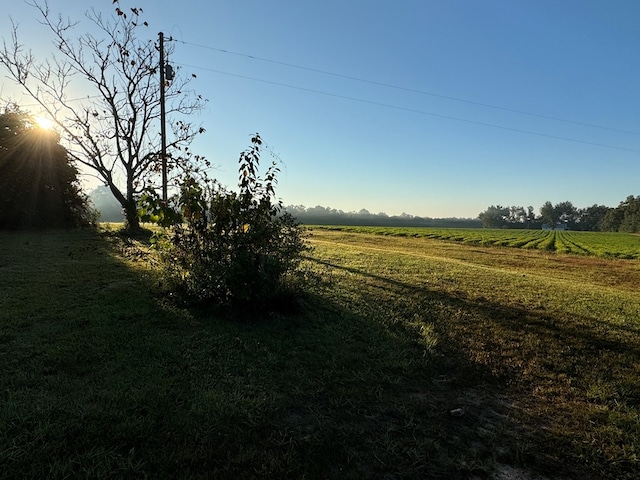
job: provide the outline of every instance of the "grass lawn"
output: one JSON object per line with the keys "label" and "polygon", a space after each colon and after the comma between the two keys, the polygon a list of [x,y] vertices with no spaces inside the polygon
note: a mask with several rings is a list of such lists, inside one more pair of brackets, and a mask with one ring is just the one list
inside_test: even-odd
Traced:
{"label": "grass lawn", "polygon": [[640,264],[634,260],[611,260],[447,243],[424,238],[388,237],[315,229],[309,240],[315,248],[303,265],[309,276],[303,296],[289,311],[230,321],[203,310],[179,308],[164,297],[144,246],[107,232],[0,233],[0,478],[431,478],[454,479],[489,478],[507,465],[550,478],[639,479],[640,423]]}

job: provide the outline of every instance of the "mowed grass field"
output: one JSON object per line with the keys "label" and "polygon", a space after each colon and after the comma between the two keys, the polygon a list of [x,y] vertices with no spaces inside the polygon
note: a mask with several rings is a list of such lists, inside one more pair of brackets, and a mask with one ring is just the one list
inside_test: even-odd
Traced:
{"label": "mowed grass field", "polygon": [[619,232],[598,232],[564,231],[554,230],[550,231],[523,229],[480,229],[432,228],[377,227],[345,226],[330,226],[328,227],[315,227],[338,231],[375,234],[389,236],[409,236],[419,238],[427,238],[458,242],[471,245],[509,247],[553,252],[595,256],[607,258],[640,259],[640,234],[635,234]]}
{"label": "mowed grass field", "polygon": [[312,228],[308,241],[314,248],[303,264],[306,279],[299,299],[277,311],[248,318],[177,306],[162,294],[153,259],[144,242],[128,241],[111,232],[0,233],[0,478],[505,478],[508,473],[526,478],[634,479],[640,477],[640,264],[637,260],[551,253],[545,250],[504,248],[438,240],[421,236],[395,236]]}

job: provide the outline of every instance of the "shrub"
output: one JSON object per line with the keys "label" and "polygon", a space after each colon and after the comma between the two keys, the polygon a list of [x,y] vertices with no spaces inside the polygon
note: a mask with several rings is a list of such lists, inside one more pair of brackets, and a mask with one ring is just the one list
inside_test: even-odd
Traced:
{"label": "shrub", "polygon": [[262,307],[267,305],[283,292],[284,279],[296,270],[302,253],[306,248],[302,230],[291,215],[284,212],[282,203],[275,200],[277,166],[273,162],[262,178],[258,172],[262,140],[258,134],[251,138],[252,147],[241,154],[239,161],[239,192],[229,191],[216,182],[197,181],[193,176],[184,178],[173,208],[164,207],[153,192],[148,192],[141,200],[141,220],[152,220],[164,226],[171,226],[164,234],[155,236],[152,240],[160,251],[164,267],[163,274],[172,291],[186,300],[224,305]]}
{"label": "shrub", "polygon": [[81,191],[78,179],[78,171],[67,150],[60,143],[60,137],[57,132],[40,128],[33,117],[15,107],[8,107],[0,116],[0,229],[72,228],[92,225],[96,223],[97,217],[96,212],[90,207],[87,197]]}

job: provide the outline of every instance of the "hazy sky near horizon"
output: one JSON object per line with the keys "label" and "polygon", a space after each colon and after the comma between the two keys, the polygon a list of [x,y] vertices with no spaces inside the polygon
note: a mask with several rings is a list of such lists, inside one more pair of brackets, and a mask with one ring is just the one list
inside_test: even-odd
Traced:
{"label": "hazy sky near horizon", "polygon": [[[248,146],[251,133],[258,132],[283,162],[277,193],[287,205],[325,206],[348,211],[358,210],[437,217],[474,217],[491,204],[533,206],[537,211],[544,202],[572,201],[578,208],[598,204],[614,206],[629,195],[640,195],[640,3],[636,0],[325,0],[321,2],[237,0],[212,1],[120,0],[120,8],[142,7],[151,40],[161,31],[177,40],[170,63],[198,76],[191,85],[210,102],[196,120],[208,131],[193,144],[193,150],[209,158],[218,168],[212,174],[227,186],[237,184],[237,155]],[[22,43],[43,55],[50,44],[46,30],[36,22],[35,10],[18,0],[8,9],[12,19],[19,23]],[[103,12],[113,13],[112,0],[49,0],[50,8],[88,25],[83,13],[92,6]],[[16,88],[3,74],[0,81],[0,96],[16,96]],[[9,40],[11,23],[5,15],[0,20],[0,36]]]}

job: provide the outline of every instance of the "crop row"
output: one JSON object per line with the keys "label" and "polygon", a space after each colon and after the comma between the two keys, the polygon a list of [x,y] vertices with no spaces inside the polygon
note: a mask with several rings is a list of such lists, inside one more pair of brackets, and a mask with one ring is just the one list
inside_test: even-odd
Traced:
{"label": "crop row", "polygon": [[408,236],[458,242],[474,245],[534,249],[567,254],[589,255],[630,259],[640,259],[640,236],[626,233],[613,233],[564,231],[479,229],[388,227],[337,226],[339,227],[317,227],[343,231],[396,236]]}

